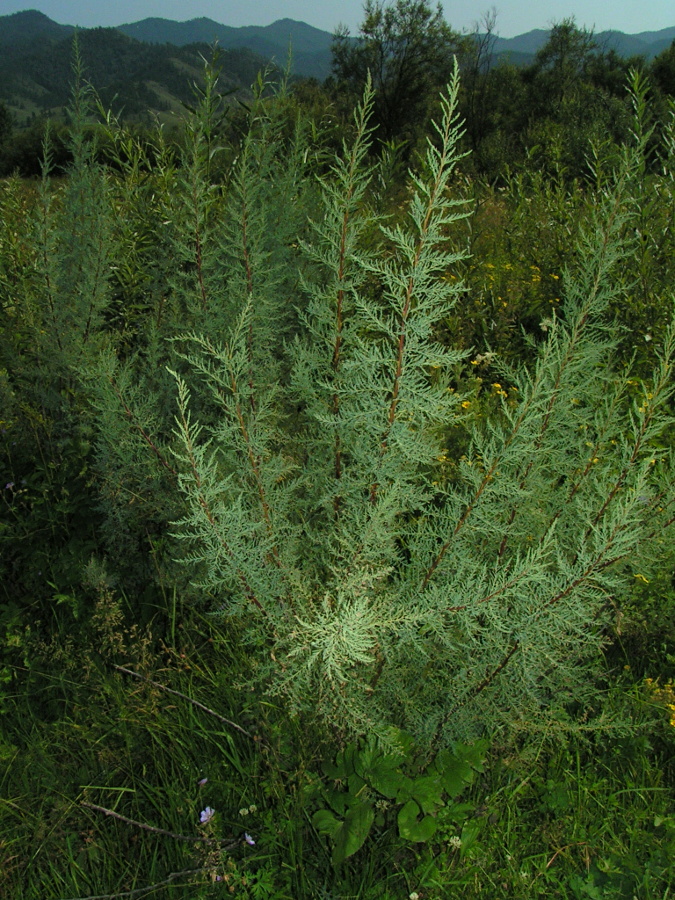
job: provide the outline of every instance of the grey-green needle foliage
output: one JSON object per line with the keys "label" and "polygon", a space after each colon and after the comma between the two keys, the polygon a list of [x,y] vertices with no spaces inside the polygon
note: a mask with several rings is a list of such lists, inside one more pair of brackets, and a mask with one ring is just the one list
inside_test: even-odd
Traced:
{"label": "grey-green needle foliage", "polygon": [[[354,135],[320,180],[321,208],[302,247],[302,281],[294,299],[301,324],[281,367],[267,329],[261,329],[257,310],[273,315],[277,279],[269,277],[242,282],[239,309],[222,341],[192,334],[184,354],[194,374],[178,375],[177,466],[186,513],[175,526],[196,581],[213,599],[214,611],[243,625],[250,641],[252,678],[285,699],[294,712],[346,732],[387,735],[390,726],[405,727],[430,746],[491,730],[570,715],[571,704],[589,704],[608,615],[637,573],[648,572],[672,517],[672,464],[661,446],[672,393],[673,329],[667,331],[653,381],[637,386],[612,364],[617,338],[606,310],[618,300],[613,271],[630,248],[631,186],[640,164],[638,151],[626,155],[608,184],[565,276],[564,315],[551,317],[532,366],[503,371],[510,395],[484,416],[475,416],[457,374],[469,361],[437,339],[439,323],[451,315],[463,288],[451,275],[462,254],[455,241],[469,208],[457,195],[453,175],[461,158],[455,70],[419,175],[411,175],[405,219],[392,226],[375,211],[377,173],[368,157],[372,89],[355,114]],[[259,238],[250,265],[259,266],[269,258]],[[236,197],[250,190],[240,179]]]}

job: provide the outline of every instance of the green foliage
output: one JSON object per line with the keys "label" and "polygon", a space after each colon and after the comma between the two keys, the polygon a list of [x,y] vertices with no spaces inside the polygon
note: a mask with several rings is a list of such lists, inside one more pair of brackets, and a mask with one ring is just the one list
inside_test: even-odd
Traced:
{"label": "green foliage", "polygon": [[[32,677],[25,690],[10,697],[5,711],[0,782],[0,836],[4,861],[0,884],[6,895],[55,900],[144,888],[182,871],[165,896],[220,896],[224,882],[243,896],[314,898],[324,893],[401,900],[413,892],[440,900],[453,890],[474,898],[577,897],[575,892],[591,885],[603,896],[662,896],[669,884],[673,841],[672,787],[663,774],[672,743],[659,754],[646,735],[654,732],[656,711],[626,685],[603,698],[613,715],[631,716],[637,730],[624,739],[564,738],[556,731],[532,745],[492,747],[486,766],[465,747],[458,751],[470,766],[448,765],[470,782],[457,802],[449,799],[459,787],[452,784],[435,807],[436,834],[422,842],[399,835],[397,802],[380,811],[361,850],[334,868],[325,837],[311,820],[322,795],[346,804],[335,818],[346,821],[345,811],[362,798],[391,802],[392,786],[429,777],[425,754],[416,757],[408,741],[404,755],[392,753],[367,739],[340,751],[317,780],[322,752],[310,734],[247,688],[232,690],[232,682],[246,679],[245,650],[235,636],[186,610],[173,647],[156,660],[149,634],[125,621],[123,603],[91,572],[96,618],[87,637],[73,641],[74,623],[48,642],[30,641]],[[223,848],[213,848],[145,830],[144,824],[189,837],[224,838]],[[116,661],[152,679],[153,684],[110,667]],[[216,811],[205,832],[198,821],[206,805]],[[80,801],[114,811],[141,826],[115,819]],[[369,786],[358,798],[358,775],[366,766]],[[256,846],[245,844],[244,832],[251,835]]]}
{"label": "green foliage", "polygon": [[[464,258],[445,237],[466,215],[462,201],[447,191],[459,159],[456,75],[422,173],[412,176],[407,218],[395,226],[380,224],[381,244],[359,249],[373,227],[362,199],[371,176],[359,163],[366,157],[369,92],[357,115],[356,139],[336,165],[316,237],[306,246],[321,276],[304,287],[310,301],[296,342],[289,398],[250,367],[256,336],[249,299],[225,343],[193,337],[196,352],[185,356],[221,407],[220,417],[200,420],[190,413],[192,393],[204,396],[197,380],[180,375],[176,451],[188,510],[176,529],[195,577],[225,615],[244,623],[257,656],[255,674],[299,711],[351,732],[385,735],[388,726],[404,727],[432,746],[478,735],[488,721],[492,728],[566,715],[565,706],[591,700],[593,661],[602,645],[607,595],[618,601],[628,584],[626,566],[650,565],[656,517],[669,524],[670,465],[662,449],[671,395],[672,330],[666,330],[656,370],[638,401],[627,396],[627,374],[611,365],[618,343],[606,313],[623,291],[618,274],[630,248],[631,189],[643,160],[640,146],[619,165],[578,235],[576,257],[564,275],[564,317],[552,312],[530,367],[501,368],[514,400],[497,406],[469,429],[465,451],[445,476],[449,442],[473,402],[454,387],[464,352],[448,349],[433,338],[436,325],[449,315],[463,287],[447,275]],[[264,370],[277,366],[273,351]]]}
{"label": "green foliage", "polygon": [[[51,143],[47,133],[42,180],[32,199],[15,181],[5,193],[8,240],[3,249],[2,330],[13,337],[3,345],[2,358],[5,423],[2,439],[6,471],[15,490],[5,492],[5,529],[2,534],[6,598],[16,600],[26,593],[37,603],[53,592],[49,582],[57,584],[56,593],[65,593],[79,580],[81,567],[94,549],[95,508],[89,487],[92,430],[78,373],[91,364],[104,345],[105,314],[110,298],[110,269],[113,244],[106,175],[93,159],[93,148],[86,136],[87,93],[76,81],[70,149],[73,160],[70,178],[55,191],[51,179]],[[12,537],[15,533],[23,537],[22,543]]]}
{"label": "green foliage", "polygon": [[[410,735],[394,729],[387,736],[396,749],[392,752],[382,751],[371,737],[360,745],[350,744],[339,753],[334,764],[324,764],[323,773],[334,785],[323,787],[321,794],[330,809],[319,809],[312,817],[313,826],[321,833],[329,835],[333,842],[332,863],[338,866],[363,846],[373,825],[383,829],[399,807],[396,817],[399,835],[403,840],[417,843],[430,841],[436,833],[438,812],[441,807],[450,806],[473,781],[476,772],[483,772],[485,744],[457,745],[453,751],[443,749],[431,760],[421,758]],[[455,803],[452,811],[467,816],[470,808]]]}
{"label": "green foliage", "polygon": [[527,88],[526,112],[527,120],[525,142],[529,153],[533,154],[541,167],[561,168],[570,176],[583,176],[592,141],[605,140],[610,136],[617,142],[625,140],[628,124],[623,97],[629,62],[616,60],[616,56],[603,56],[591,33],[577,27],[573,19],[567,19],[553,26],[547,43],[538,52],[534,62],[522,75]]}
{"label": "green foliage", "polygon": [[650,69],[655,82],[663,93],[672,98],[675,97],[675,41],[665,50],[656,56],[652,62]]}
{"label": "green foliage", "polygon": [[0,153],[4,153],[7,144],[8,144],[12,134],[13,128],[13,124],[11,115],[5,103],[0,101]]}
{"label": "green foliage", "polygon": [[461,43],[459,36],[451,30],[444,20],[440,3],[434,11],[429,0],[399,0],[389,5],[380,0],[366,0],[359,38],[355,42],[346,29],[337,31],[332,48],[332,71],[338,90],[348,89],[352,96],[361,94],[369,72],[375,91],[375,99],[373,120],[379,139],[385,142],[395,139],[415,142],[420,127],[427,123],[430,106],[451,76],[454,53]]}
{"label": "green foliage", "polygon": [[[155,114],[166,120],[191,100],[191,79],[201,79],[204,58],[209,57],[209,42],[204,42],[178,47],[163,42],[159,44],[145,43],[127,36],[115,28],[79,29],[77,36],[89,74],[107,105],[113,107],[118,114],[122,111],[128,120],[150,125]],[[40,38],[33,29],[32,40],[24,41],[18,35],[4,43],[0,67],[0,96],[7,99],[24,126],[30,123],[29,110],[41,115],[64,111],[68,108],[71,71],[72,29],[68,27],[62,35]],[[222,50],[219,62],[221,76],[228,90],[237,92],[242,99],[249,95],[249,87],[266,61],[252,50],[239,47]]]}
{"label": "green foliage", "polygon": [[258,80],[249,107],[227,112],[215,70],[207,71],[178,145],[120,124],[111,113],[93,130],[91,96],[80,83],[71,102],[70,170],[54,173],[48,150],[40,183],[9,179],[0,183],[1,586],[0,893],[32,900],[155,890],[167,897],[218,895],[225,884],[243,898],[403,897],[664,896],[672,876],[672,521],[672,124],[663,127],[644,79],[632,78],[630,140],[596,145],[589,178],[575,183],[565,172],[519,172],[493,187],[465,179],[456,70],[425,156],[403,186],[393,143],[379,163],[371,163],[373,89],[369,86],[336,155],[334,119],[325,140],[317,119],[304,123],[297,99]]}

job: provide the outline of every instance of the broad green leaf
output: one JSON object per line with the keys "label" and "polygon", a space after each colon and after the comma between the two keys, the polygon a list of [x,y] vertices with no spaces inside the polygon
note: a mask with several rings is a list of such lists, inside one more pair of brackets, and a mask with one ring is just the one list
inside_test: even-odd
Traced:
{"label": "broad green leaf", "polygon": [[327,834],[334,839],[342,824],[342,823],[330,810],[322,809],[316,812],[312,818],[312,824],[321,834]]}
{"label": "broad green leaf", "polygon": [[395,798],[404,786],[405,782],[411,781],[407,777],[398,772],[384,769],[382,770],[372,770],[369,774],[369,782],[373,789],[377,790],[381,794],[389,799]]}
{"label": "broad green leaf", "polygon": [[397,820],[400,834],[403,837],[409,838],[409,830],[416,824],[421,811],[419,805],[413,800],[409,800],[399,811]]}
{"label": "broad green leaf", "polygon": [[365,785],[366,783],[360,775],[353,773],[348,777],[347,782],[349,793],[352,797],[356,797]]}
{"label": "broad green leaf", "polygon": [[447,751],[442,751],[443,758],[439,752],[439,758],[437,764],[442,773],[441,778],[443,786],[452,799],[457,796],[464,790],[464,788],[473,781],[474,775],[474,771],[468,762]]}
{"label": "broad green leaf", "polygon": [[346,776],[352,775],[355,771],[354,761],[357,753],[356,745],[352,743],[347,746],[341,755]]}
{"label": "broad green leaf", "polygon": [[413,779],[401,774],[400,786],[396,798],[396,803],[405,803],[411,799],[414,784]]}
{"label": "broad green leaf", "polygon": [[347,807],[350,796],[344,789],[329,789],[325,791],[325,800],[338,815],[343,815]]}
{"label": "broad green leaf", "polygon": [[389,754],[379,754],[371,760],[369,767],[361,773],[371,787],[390,799],[395,797],[403,785],[405,777],[397,769],[402,760],[401,756],[396,756]]}
{"label": "broad green leaf", "polygon": [[335,844],[332,856],[333,865],[339,865],[347,858],[357,852],[366,840],[374,819],[374,811],[371,803],[361,802],[353,806],[347,814],[344,821],[334,836]]}
{"label": "broad green leaf", "polygon": [[340,753],[336,758],[335,763],[328,761],[324,762],[322,769],[326,777],[335,780],[345,780],[347,776],[342,753]]}
{"label": "broad green leaf", "polygon": [[323,764],[323,771],[326,776],[334,780],[345,780],[354,770],[353,763],[354,745],[350,744],[344,751],[340,751],[337,755],[334,763],[327,761]]}
{"label": "broad green leaf", "polygon": [[477,772],[483,772],[485,759],[489,744],[487,740],[482,739],[470,744],[457,744],[455,747],[455,754],[460,758],[467,761],[470,766]]}
{"label": "broad green leaf", "polygon": [[385,754],[372,745],[368,745],[355,756],[355,770],[365,778],[373,771],[394,770],[403,762],[403,758],[399,755],[391,754]]}
{"label": "broad green leaf", "polygon": [[447,770],[455,765],[457,760],[454,754],[449,749],[443,749],[437,753],[430,767],[430,771],[432,769],[442,774]]}
{"label": "broad green leaf", "polygon": [[412,796],[417,802],[425,813],[431,813],[435,812],[437,808],[443,804],[442,796],[443,792],[443,786],[440,776],[419,776],[414,779],[412,789]]}
{"label": "broad green leaf", "polygon": [[410,800],[400,810],[398,816],[398,821],[399,833],[402,838],[415,842],[421,842],[428,841],[434,834],[436,830],[437,824],[436,820],[430,815],[425,815],[421,820],[418,817],[421,811],[419,806],[414,800]]}
{"label": "broad green leaf", "polygon": [[465,821],[467,817],[475,811],[475,804],[471,803],[453,803],[447,805],[444,813],[444,817],[455,822]]}
{"label": "broad green leaf", "polygon": [[369,739],[364,746],[354,754],[353,760],[355,771],[364,777],[367,777],[367,773],[382,755],[378,750],[373,740]]}

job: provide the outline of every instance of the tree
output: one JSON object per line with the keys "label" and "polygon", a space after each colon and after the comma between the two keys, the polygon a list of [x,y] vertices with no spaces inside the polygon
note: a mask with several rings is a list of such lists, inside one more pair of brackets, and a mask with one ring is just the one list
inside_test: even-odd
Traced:
{"label": "tree", "polygon": [[527,75],[535,89],[533,93],[546,108],[557,111],[563,103],[579,86],[590,56],[597,51],[598,47],[591,32],[578,28],[573,18],[568,18],[553,26],[547,42],[537,53],[534,62]]}
{"label": "tree", "polygon": [[434,10],[429,0],[397,0],[389,6],[381,0],[366,0],[364,7],[365,16],[360,29],[360,37],[354,40],[346,27],[336,31],[332,47],[332,71],[338,86],[345,87],[354,95],[361,94],[370,71],[375,94],[373,121],[378,136],[383,142],[398,139],[414,140],[418,128],[427,120],[430,103],[437,98],[438,92],[450,79],[453,65],[453,54],[461,47],[462,39],[446,24],[440,3]]}
{"label": "tree", "polygon": [[0,147],[4,144],[11,135],[13,124],[11,115],[5,103],[0,100]]}
{"label": "tree", "polygon": [[4,163],[5,151],[12,133],[13,124],[11,115],[5,103],[0,100],[0,174],[2,174],[5,167]]}
{"label": "tree", "polygon": [[481,145],[491,128],[494,116],[498,89],[498,78],[494,77],[493,65],[496,36],[495,32],[497,15],[495,7],[485,13],[480,21],[475,23],[471,39],[466,45],[462,60],[462,89],[463,99],[462,110],[465,119],[467,133],[475,163],[481,164]]}
{"label": "tree", "polygon": [[669,47],[653,59],[651,66],[651,72],[654,80],[662,92],[671,97],[675,97],[675,39]]}
{"label": "tree", "polygon": [[537,53],[534,63],[522,72],[527,98],[517,128],[542,168],[571,177],[588,175],[587,161],[591,143],[611,139],[618,143],[625,139],[627,121],[624,91],[625,71],[621,72],[618,57],[611,52],[604,53],[590,32],[577,26],[571,18],[554,25],[547,42]]}

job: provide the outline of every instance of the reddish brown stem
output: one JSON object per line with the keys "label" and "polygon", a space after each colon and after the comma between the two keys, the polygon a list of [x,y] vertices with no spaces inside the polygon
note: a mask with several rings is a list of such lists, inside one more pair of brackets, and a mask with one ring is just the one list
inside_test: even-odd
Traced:
{"label": "reddish brown stem", "polygon": [[133,412],[126,403],[120,391],[110,376],[108,379],[111,386],[118,399],[127,418],[142,437],[156,457],[160,463],[174,478],[178,478],[178,473],[165,459],[159,449],[136,418]]}

